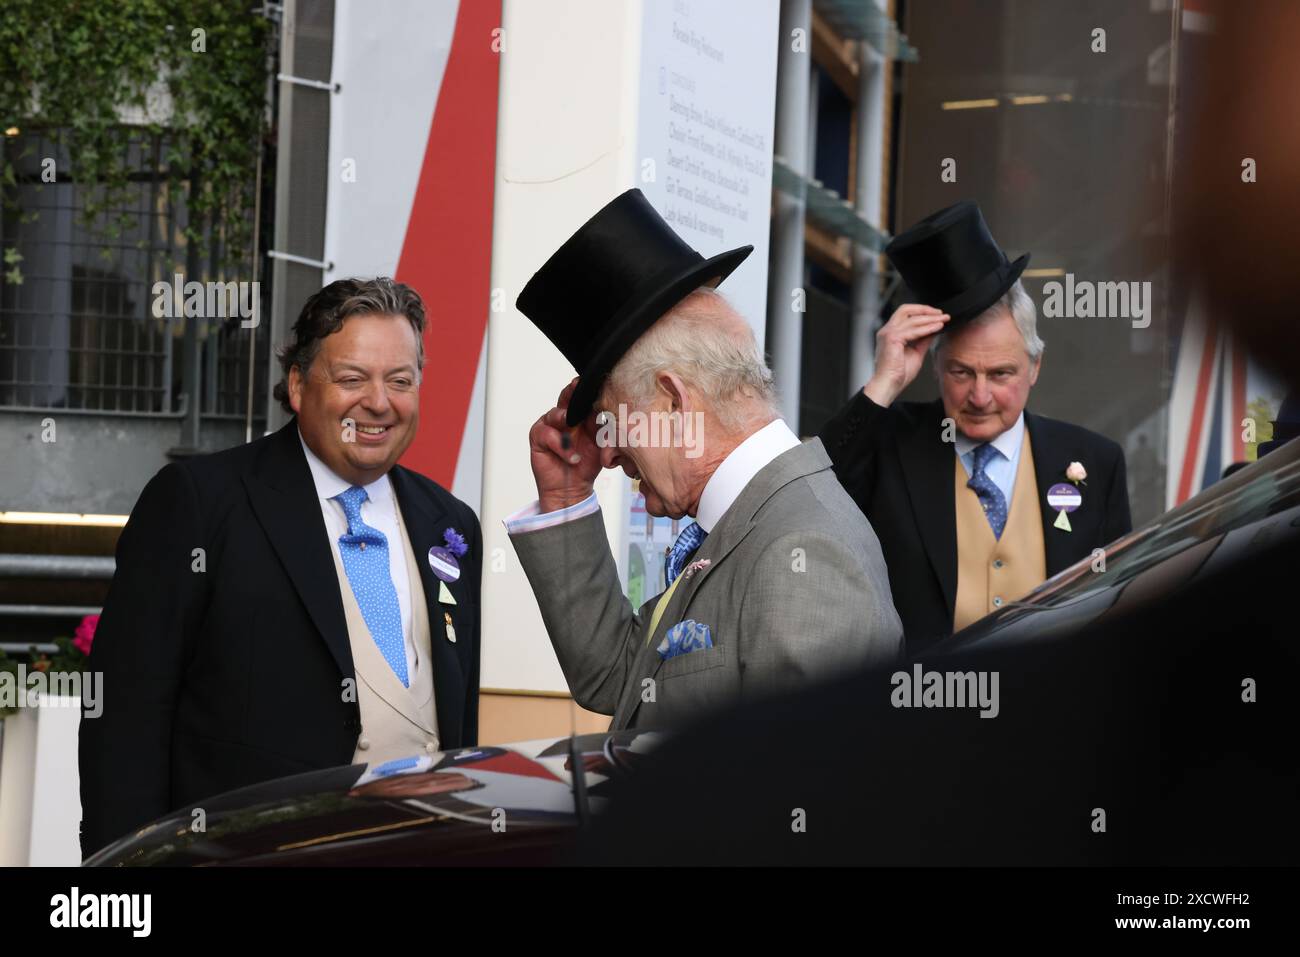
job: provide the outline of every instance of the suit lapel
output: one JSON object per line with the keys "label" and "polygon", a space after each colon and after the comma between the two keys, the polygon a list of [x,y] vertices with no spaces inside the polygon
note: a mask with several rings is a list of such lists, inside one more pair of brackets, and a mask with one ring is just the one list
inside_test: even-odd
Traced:
{"label": "suit lapel", "polygon": [[761,470],[744,489],[694,555],[691,563],[708,560],[709,566],[698,569],[686,578],[687,570],[683,568],[682,577],[649,641],[642,637],[642,645],[634,659],[633,679],[625,690],[619,711],[627,714],[618,727],[627,727],[640,707],[641,676],[656,676],[664,661],[658,657],[657,648],[667,630],[684,619],[692,600],[705,581],[755,527],[754,517],[761,507],[781,488],[798,478],[829,468],[831,463],[818,439],[783,453]]}
{"label": "suit lapel", "polygon": [[955,524],[956,516],[953,491],[954,445],[942,439],[942,402],[935,400],[920,427],[902,432],[898,436],[899,455],[909,499],[925,550],[941,588],[948,612],[952,612],[956,597],[957,565]]}
{"label": "suit lapel", "polygon": [[440,738],[445,741],[459,740],[465,701],[464,675],[455,645],[444,638],[444,620],[438,600],[440,579],[434,574],[427,560],[429,548],[444,545],[443,533],[448,526],[446,510],[436,500],[420,491],[404,468],[396,465],[389,474],[420,574],[429,618],[431,660],[434,667],[434,686]]}
{"label": "suit lapel", "polygon": [[737,528],[724,517],[715,532],[710,534],[694,555],[692,562],[709,560],[709,566],[696,570],[688,579],[684,568],[680,581],[649,640],[643,635],[639,638],[641,645],[634,658],[633,674],[635,679],[627,684],[618,712],[627,714],[617,729],[626,728],[641,705],[641,680],[646,676],[655,677],[663,663],[658,654],[657,648],[667,630],[683,619],[692,599],[704,581],[753,528],[753,522],[746,522],[743,527]]}
{"label": "suit lapel", "polygon": [[[687,570],[683,569],[683,578],[650,641],[651,648],[656,648],[666,632],[672,625],[684,620],[692,600],[709,575],[740,543],[754,528],[753,521],[747,521],[744,525],[724,522],[705,541],[694,557],[692,561],[708,561],[710,565],[694,570],[687,579]],[[655,670],[663,663],[659,660]]]}
{"label": "suit lapel", "polygon": [[295,418],[277,432],[264,461],[243,479],[254,513],[285,568],[304,607],[325,641],[343,676],[354,677],[354,668],[341,596],[318,496],[301,446]]}
{"label": "suit lapel", "polygon": [[1071,515],[1071,519],[1079,522],[1079,528],[1069,533],[1053,526],[1059,515],[1047,503],[1047,492],[1052,485],[1065,481],[1064,472],[1069,463],[1070,450],[1062,447],[1055,430],[1050,427],[1050,423],[1026,411],[1025,422],[1029,433],[1037,487],[1038,503],[1042,517],[1046,573],[1049,578],[1073,564],[1079,557],[1077,543],[1083,533],[1083,522]]}

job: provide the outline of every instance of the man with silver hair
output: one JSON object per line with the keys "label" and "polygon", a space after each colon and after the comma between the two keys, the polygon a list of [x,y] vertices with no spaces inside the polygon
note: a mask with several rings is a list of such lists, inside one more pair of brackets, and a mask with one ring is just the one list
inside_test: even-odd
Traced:
{"label": "man with silver hair", "polygon": [[[820,432],[836,472],[879,536],[910,653],[1011,604],[1042,582],[1131,530],[1124,455],[1117,443],[1077,426],[1024,411],[1040,370],[1044,345],[1036,330],[1036,310],[1019,279],[1029,256],[1010,262],[992,238],[977,205],[967,201],[937,212],[897,237],[885,250],[918,301],[901,305],[878,332],[874,372],[869,382]],[[895,401],[917,376],[929,348],[942,397],[929,403]]]}
{"label": "man with silver hair", "polygon": [[[864,665],[892,661],[901,651],[902,628],[892,602],[880,546],[868,522],[836,479],[821,443],[801,443],[775,410],[770,372],[745,320],[714,289],[753,249],[745,246],[706,260],[681,240],[639,192],[631,189],[603,208],[552,256],[519,296],[518,307],[569,358],[579,373],[530,431],[530,459],[539,499],[505,521],[538,602],[548,633],[576,702],[595,712],[613,715],[614,729],[674,726],[740,698],[780,692]],[[638,483],[649,515],[691,519],[665,557],[665,590],[635,609],[623,593],[593,486],[604,468],[620,468]]]}

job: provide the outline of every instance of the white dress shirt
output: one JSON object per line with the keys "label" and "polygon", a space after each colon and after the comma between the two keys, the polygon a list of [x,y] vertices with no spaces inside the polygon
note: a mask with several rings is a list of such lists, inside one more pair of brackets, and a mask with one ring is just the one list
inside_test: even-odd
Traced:
{"label": "white dress shirt", "polygon": [[[363,486],[369,498],[361,506],[361,521],[381,532],[387,540],[390,573],[398,598],[409,679],[413,680],[421,663],[412,635],[411,592],[398,524],[397,504],[389,477],[385,474],[375,481]],[[338,539],[347,533],[347,520],[342,504],[333,498],[352,486],[332,471],[307,445],[299,433],[318,497],[331,547],[342,562]]]}
{"label": "white dress shirt", "polygon": [[[1023,410],[1013,425],[989,443],[999,454],[993,456],[985,468],[986,473],[1003,494],[1009,515],[1018,466],[1019,456],[1022,448],[1025,425]],[[955,444],[955,450],[969,478],[974,473],[974,450],[985,442],[973,440],[958,432]]]}
{"label": "white dress shirt", "polygon": [[707,482],[701,495],[695,521],[707,532],[711,532],[754,477],[767,465],[785,452],[799,445],[800,440],[782,419],[778,418],[749,436],[722,461]]}
{"label": "white dress shirt", "polygon": [[[778,418],[749,436],[726,457],[709,478],[701,495],[695,519],[706,533],[712,531],[751,480],[767,465],[786,451],[799,445],[800,440],[782,419]],[[535,502],[507,517],[504,523],[509,534],[538,530],[578,519],[600,510],[595,491],[587,499],[568,508],[540,514],[539,503]]]}

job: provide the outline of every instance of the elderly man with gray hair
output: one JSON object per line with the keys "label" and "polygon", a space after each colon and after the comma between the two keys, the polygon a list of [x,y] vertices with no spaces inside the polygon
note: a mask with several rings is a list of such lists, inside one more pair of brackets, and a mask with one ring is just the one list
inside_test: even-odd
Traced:
{"label": "elderly man with gray hair", "polygon": [[[977,204],[968,201],[941,210],[895,238],[885,251],[919,302],[901,305],[879,331],[873,377],[819,433],[840,478],[871,523],[883,547],[910,654],[1002,607],[1131,529],[1124,455],[1117,443],[1074,425],[1024,411],[1040,370],[1044,344],[1036,331],[1036,309],[1019,280],[1030,256],[1010,262],[994,241]],[[942,397],[929,403],[895,401],[920,372],[928,346]]]}
{"label": "elderly man with gray hair", "polygon": [[[753,250],[748,245],[705,260],[678,237],[638,190],[629,190],[598,212],[537,271],[517,304],[580,372],[530,431],[530,458],[539,500],[506,520],[507,529],[538,601],[547,630],[577,703],[613,717],[614,729],[673,726],[741,698],[779,692],[856,667],[892,661],[900,653],[902,628],[891,597],[881,549],[869,523],[836,479],[820,442],[801,443],[775,410],[770,372],[745,320],[713,289]],[[602,468],[620,468],[637,482],[650,515],[692,519],[665,558],[665,590],[636,609],[623,594],[593,487]]]}

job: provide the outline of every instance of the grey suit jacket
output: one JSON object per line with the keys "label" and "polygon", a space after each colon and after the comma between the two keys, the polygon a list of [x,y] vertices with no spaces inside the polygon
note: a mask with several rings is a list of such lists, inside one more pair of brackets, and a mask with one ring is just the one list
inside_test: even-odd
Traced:
{"label": "grey suit jacket", "polygon": [[[614,715],[613,728],[672,726],[737,699],[784,691],[856,667],[887,662],[901,654],[902,632],[879,543],[870,525],[835,476],[820,440],[814,440],[779,455],[751,480],[692,558],[710,563],[679,582],[653,634],[647,634],[659,595],[635,611],[624,595],[599,513],[545,529],[517,533],[510,536],[540,607],[546,627],[575,700],[590,711]],[[668,629],[687,619],[709,626],[713,646],[662,660],[656,650]]]}

